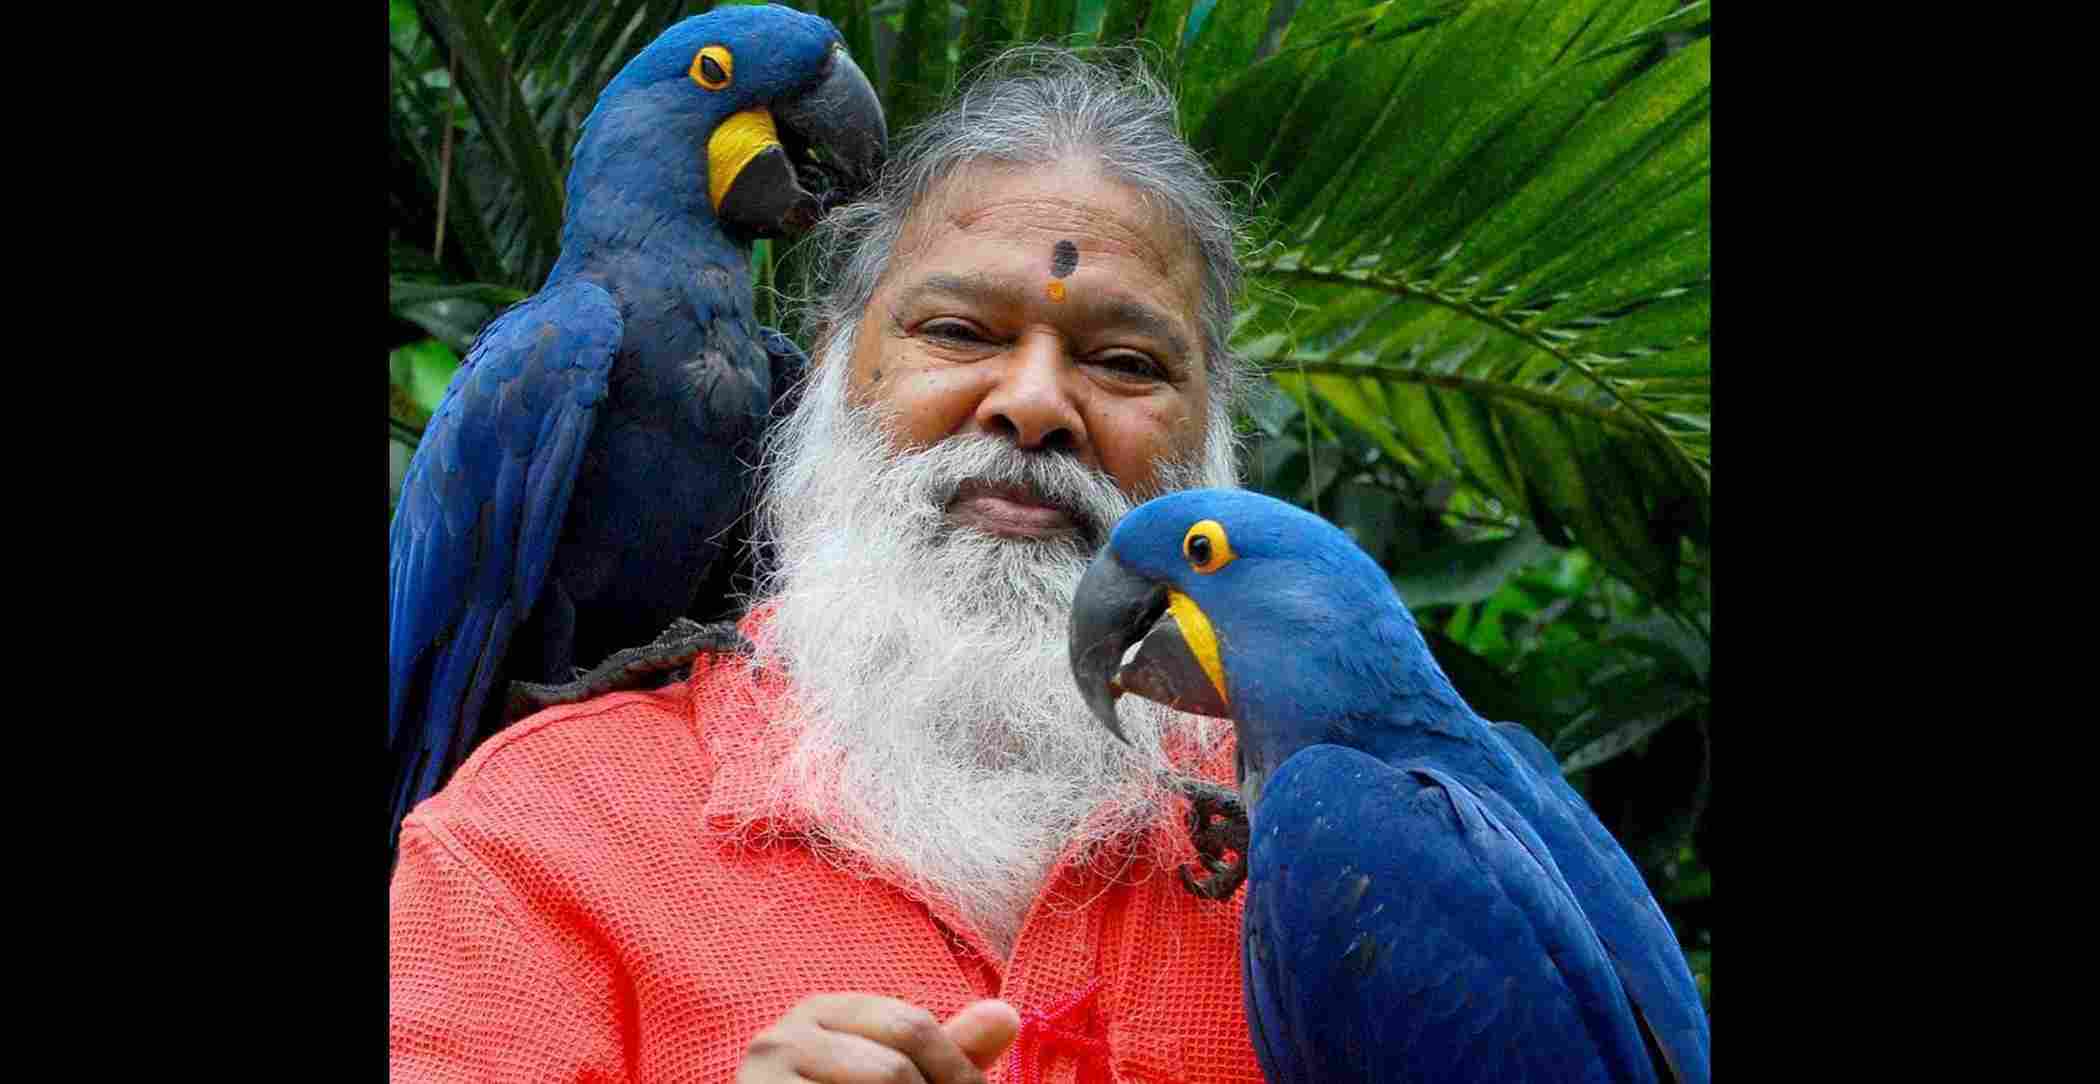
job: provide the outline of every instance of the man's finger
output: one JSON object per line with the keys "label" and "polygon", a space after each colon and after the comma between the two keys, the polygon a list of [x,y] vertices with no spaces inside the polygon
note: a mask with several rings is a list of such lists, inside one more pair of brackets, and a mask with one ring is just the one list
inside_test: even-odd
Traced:
{"label": "man's finger", "polygon": [[813,1039],[795,1051],[793,1067],[801,1078],[823,1084],[938,1084],[938,1080],[923,1073],[908,1054],[872,1040],[846,1032],[819,1029],[809,1033]]}
{"label": "man's finger", "polygon": [[[979,1084],[983,1077],[956,1040],[923,1008],[895,999],[871,995],[848,995],[812,999],[813,1020],[826,1030],[855,1035],[907,1055],[929,1084]],[[981,1025],[966,1022],[965,1033],[976,1040]],[[998,1046],[1011,1041],[1010,1036]]]}
{"label": "man's finger", "polygon": [[1016,1037],[1021,1024],[1018,1012],[1008,1003],[996,1000],[987,1000],[972,1003],[943,1025],[943,1030],[979,1070],[989,1070]]}

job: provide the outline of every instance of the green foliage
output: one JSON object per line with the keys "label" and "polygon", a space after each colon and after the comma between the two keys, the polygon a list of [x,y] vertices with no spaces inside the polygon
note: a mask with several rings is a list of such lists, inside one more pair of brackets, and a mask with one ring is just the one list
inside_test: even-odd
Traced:
{"label": "green foliage", "polygon": [[406,390],[406,407],[422,416],[414,422],[421,425],[437,407],[459,361],[458,353],[444,342],[434,338],[394,350],[389,356],[390,386]]}
{"label": "green foliage", "polygon": [[[1655,886],[1711,998],[1711,854],[1702,837],[1710,802],[1710,5],[1673,0],[814,0],[794,5],[830,17],[879,91],[894,134],[934,109],[964,73],[1015,40],[1138,44],[1177,88],[1185,131],[1256,216],[1234,346],[1271,376],[1242,424],[1250,440],[1249,484],[1328,515],[1387,567],[1452,678],[1484,714],[1523,721],[1547,741]],[[582,118],[620,65],[673,21],[714,5],[673,0],[389,0],[390,506],[408,450],[477,328],[541,283],[555,256],[564,181]],[[762,245],[753,260],[756,285],[786,289],[802,280],[795,247]],[[774,294],[760,289],[760,314],[776,318]]]}

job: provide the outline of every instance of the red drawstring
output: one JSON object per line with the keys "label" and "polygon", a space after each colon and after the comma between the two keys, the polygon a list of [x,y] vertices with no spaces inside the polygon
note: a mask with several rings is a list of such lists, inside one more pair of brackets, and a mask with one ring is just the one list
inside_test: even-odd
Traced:
{"label": "red drawstring", "polygon": [[1107,1040],[1061,1026],[1066,1018],[1086,1005],[1103,984],[1098,976],[1075,994],[1052,1006],[1047,1012],[1022,1011],[1022,1024],[1011,1050],[1007,1078],[1014,1084],[1041,1084],[1043,1054],[1050,1046],[1060,1045],[1077,1050],[1081,1055],[1105,1058],[1108,1052]]}

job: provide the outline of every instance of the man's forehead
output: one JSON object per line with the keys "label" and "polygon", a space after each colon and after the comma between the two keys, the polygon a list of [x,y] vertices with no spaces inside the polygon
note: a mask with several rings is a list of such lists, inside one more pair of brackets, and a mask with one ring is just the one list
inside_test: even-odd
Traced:
{"label": "man's forehead", "polygon": [[1127,256],[1165,278],[1193,277],[1196,257],[1192,241],[1171,216],[1133,187],[1105,175],[1091,164],[1069,160],[1053,165],[1020,166],[1001,163],[976,164],[958,169],[926,195],[907,221],[899,245],[900,253],[918,253],[949,230],[967,237],[1041,243],[1047,254],[1064,241],[1080,254]]}

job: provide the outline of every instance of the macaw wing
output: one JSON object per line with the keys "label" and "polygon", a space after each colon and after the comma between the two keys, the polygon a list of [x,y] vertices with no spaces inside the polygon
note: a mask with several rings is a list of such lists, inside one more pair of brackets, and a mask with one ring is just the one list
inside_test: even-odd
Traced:
{"label": "macaw wing", "polygon": [[790,413],[799,399],[805,377],[809,369],[809,361],[805,353],[785,333],[770,327],[760,327],[759,340],[770,362],[771,376],[771,393],[769,403],[772,418],[776,420]]}
{"label": "macaw wing", "polygon": [[530,613],[544,583],[623,328],[618,308],[608,292],[593,283],[571,282],[542,292],[497,317],[479,337],[435,412],[406,475],[390,535],[390,706],[388,743],[395,774],[391,797],[390,844],[405,813],[433,792],[470,751],[515,629]]}
{"label": "macaw wing", "polygon": [[1633,862],[1575,789],[1566,782],[1552,753],[1529,730],[1517,723],[1494,723],[1494,732],[1536,773],[1552,801],[1542,803],[1538,828],[1613,960],[1623,986],[1674,1077],[1684,1084],[1705,1084],[1711,1080],[1709,1023],[1695,981],[1684,960],[1675,932]]}
{"label": "macaw wing", "polygon": [[1245,991],[1253,1042],[1270,1084],[1354,1081],[1649,1081],[1655,1076],[1612,965],[1542,843],[1500,798],[1473,790],[1433,767],[1416,761],[1396,768],[1355,750],[1316,744],[1290,757],[1267,783],[1253,820],[1249,888],[1243,919]]}
{"label": "macaw wing", "polygon": [[809,365],[806,355],[785,333],[761,325],[755,341],[765,359],[762,365],[754,356],[747,362],[740,342],[736,365],[711,387],[718,393],[710,400],[709,432],[728,435],[712,450],[713,462],[685,466],[687,480],[711,479],[712,494],[695,513],[704,517],[706,536],[724,538],[724,548],[705,564],[706,571],[686,608],[686,616],[706,624],[738,618],[758,573],[761,556],[748,531],[764,484],[746,465],[764,462],[762,443],[767,431],[792,412],[802,392]]}

